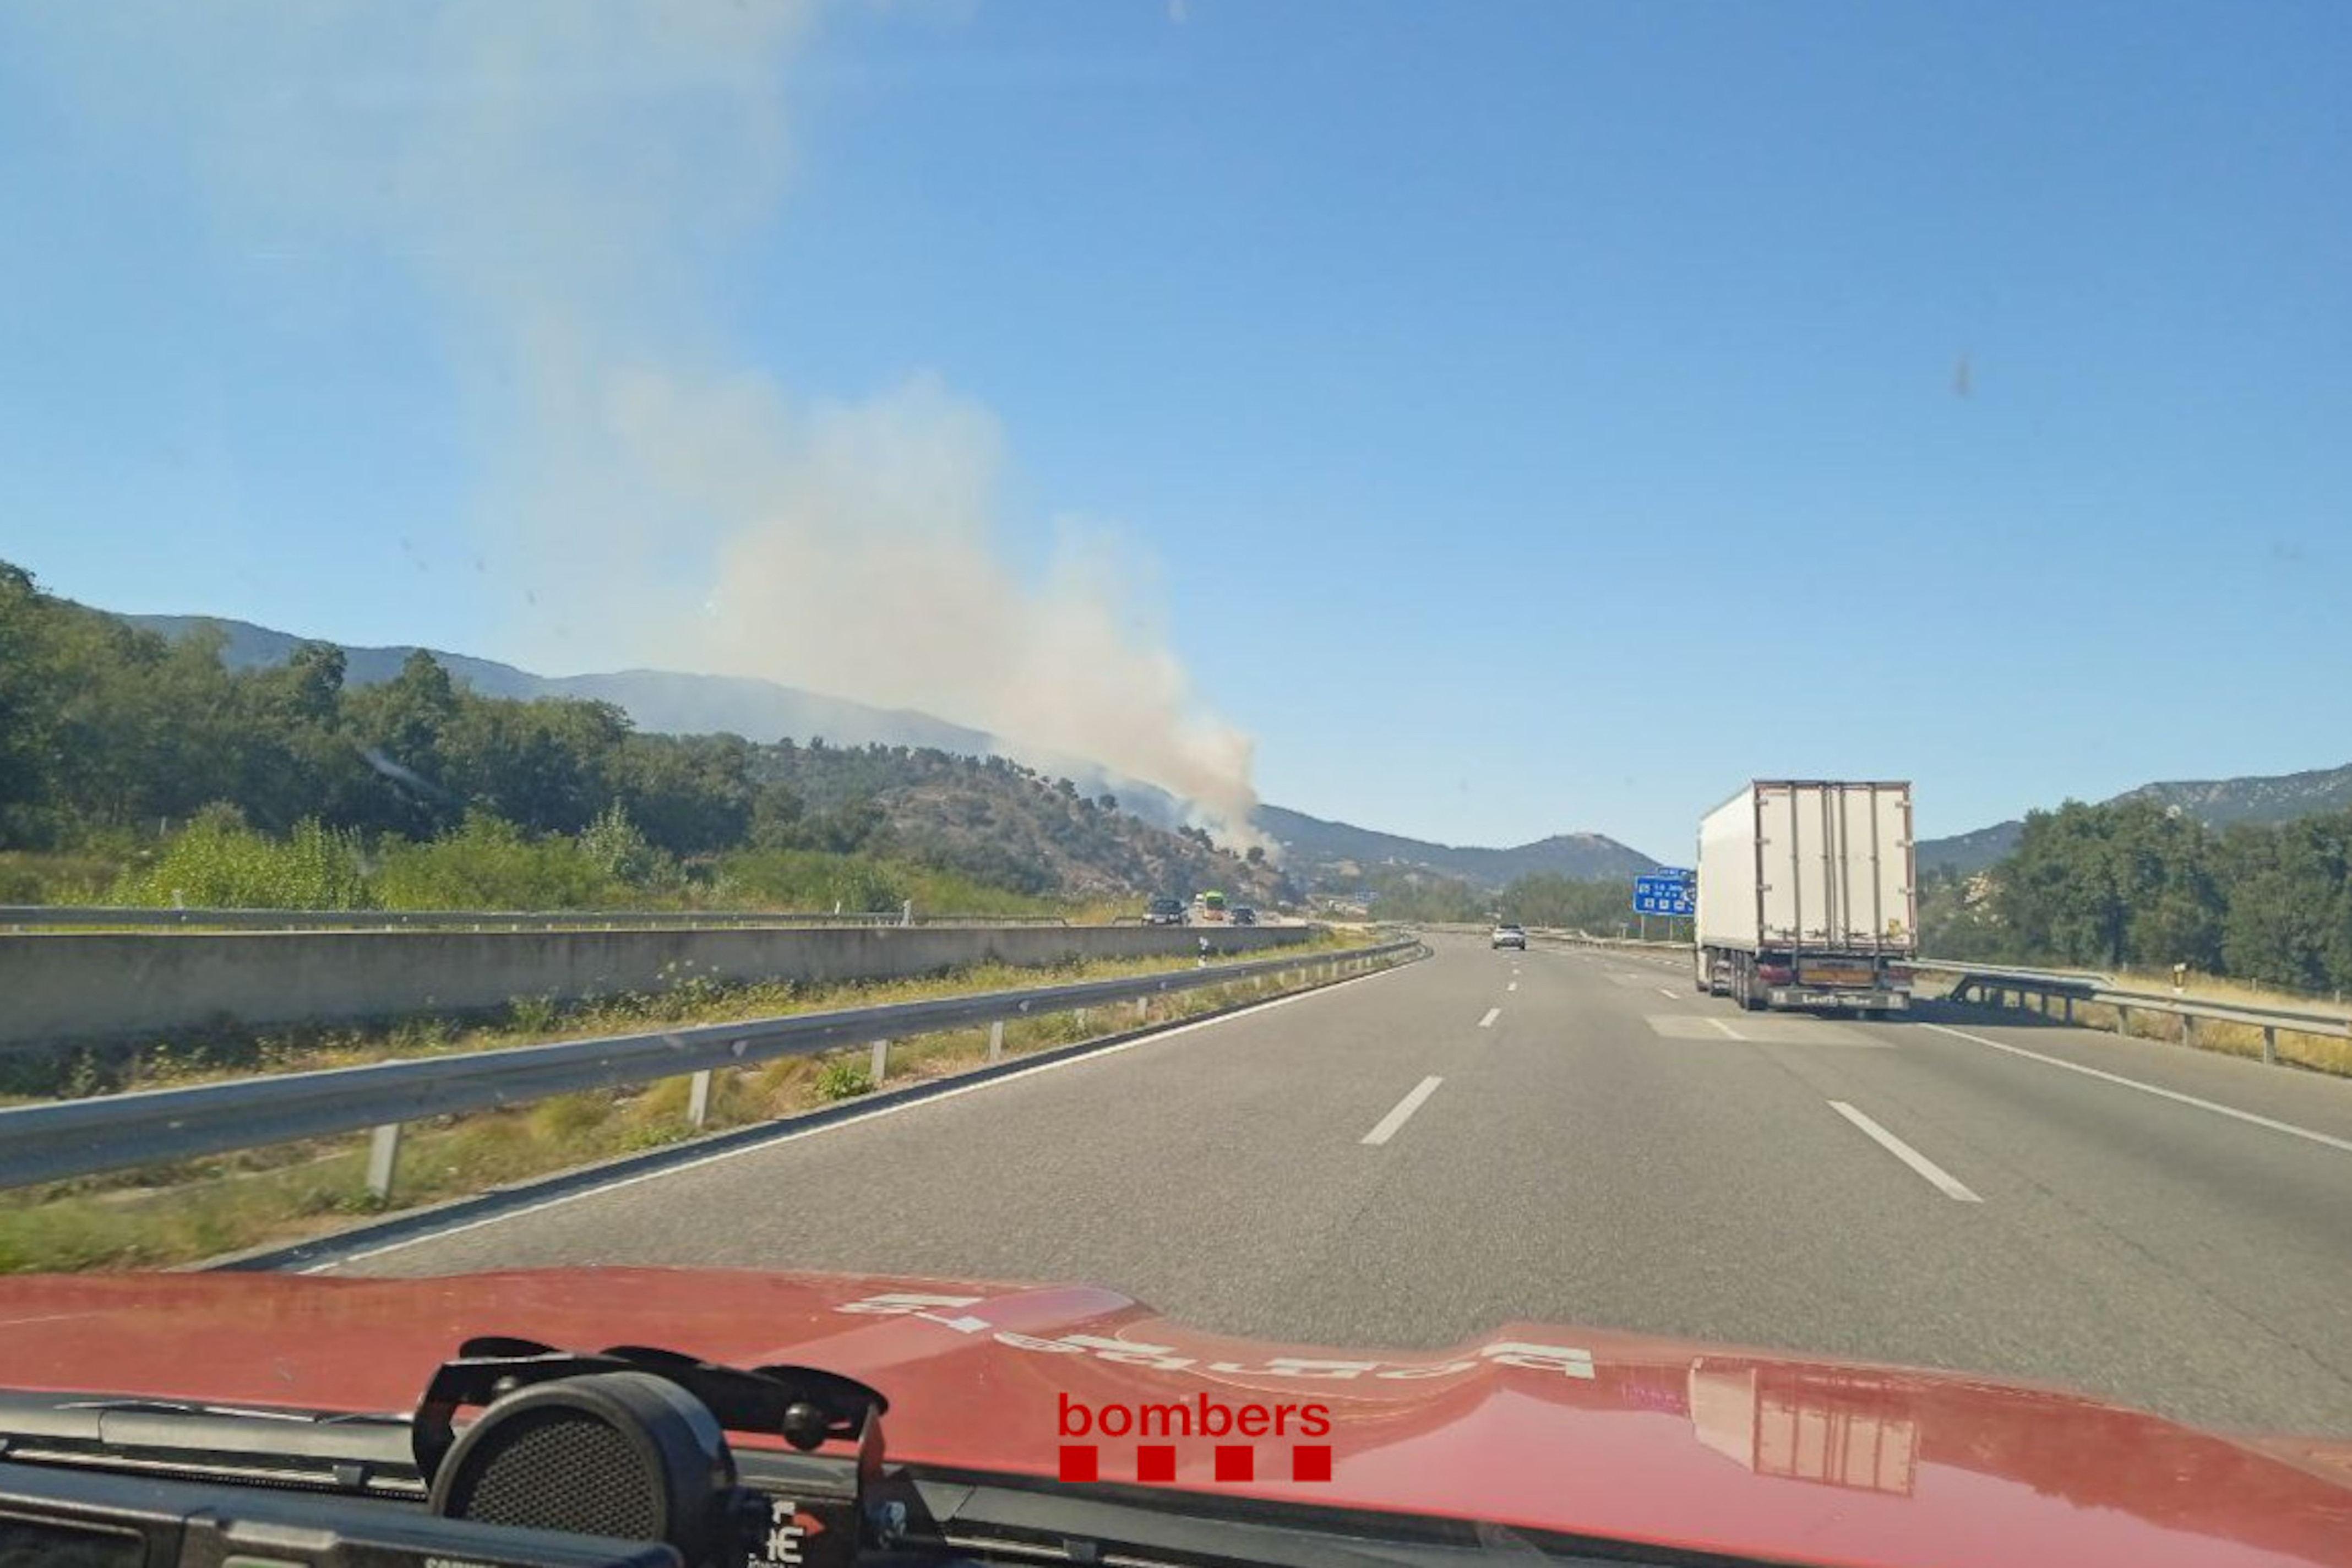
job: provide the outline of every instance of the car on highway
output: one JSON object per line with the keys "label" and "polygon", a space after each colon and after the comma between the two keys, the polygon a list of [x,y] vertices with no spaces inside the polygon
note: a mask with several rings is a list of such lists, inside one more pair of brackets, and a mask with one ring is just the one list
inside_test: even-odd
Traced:
{"label": "car on highway", "polygon": [[1491,936],[1491,950],[1499,950],[1507,947],[1524,952],[1528,945],[1527,933],[1522,926],[1514,922],[1500,922],[1494,927]]}
{"label": "car on highway", "polygon": [[1230,921],[1234,926],[1255,926],[1258,922],[1258,914],[1253,906],[1236,905],[1230,910]]}
{"label": "car on highway", "polygon": [[1144,919],[1147,925],[1183,925],[1186,921],[1187,907],[1184,901],[1171,896],[1154,897],[1149,901]]}
{"label": "car on highway", "polygon": [[1570,1325],[1514,1322],[1423,1350],[1380,1350],[1244,1340],[1197,1329],[1109,1290],[934,1277],[609,1268],[378,1279],[239,1272],[0,1278],[0,1552],[27,1565],[265,1562],[276,1568],[937,1568],[1129,1562],[1183,1568],[1377,1563],[1405,1568],[1754,1563],[2034,1568],[2041,1564],[2352,1563],[2352,1446],[2221,1435],[2035,1384]]}

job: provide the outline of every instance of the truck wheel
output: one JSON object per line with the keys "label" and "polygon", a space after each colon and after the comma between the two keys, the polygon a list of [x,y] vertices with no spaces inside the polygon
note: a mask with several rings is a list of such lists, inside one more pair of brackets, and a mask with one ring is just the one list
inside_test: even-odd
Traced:
{"label": "truck wheel", "polygon": [[1740,981],[1738,998],[1743,1009],[1748,1011],[1763,1011],[1768,1004],[1759,992],[1754,965],[1749,963],[1742,965],[1739,972]]}

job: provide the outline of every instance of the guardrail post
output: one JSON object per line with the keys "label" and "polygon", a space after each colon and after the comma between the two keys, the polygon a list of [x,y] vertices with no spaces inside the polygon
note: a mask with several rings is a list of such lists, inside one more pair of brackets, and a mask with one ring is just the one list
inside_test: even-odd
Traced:
{"label": "guardrail post", "polygon": [[1150,997],[1139,997],[1136,1000],[1135,1008],[1136,1020],[1139,1026],[1148,1019],[1150,1005]]}
{"label": "guardrail post", "polygon": [[2117,1033],[2127,1036],[2131,1033],[2131,1008],[2127,1005],[2119,1003],[2116,1005],[2118,1016]]}
{"label": "guardrail post", "polygon": [[690,1124],[698,1130],[707,1125],[713,1074],[709,1068],[694,1072],[690,1078],[688,1114]]}
{"label": "guardrail post", "polygon": [[2262,1060],[2266,1065],[2276,1065],[2275,1048],[2276,1029],[2274,1026],[2264,1026],[2262,1030]]}
{"label": "guardrail post", "polygon": [[889,1040],[877,1038],[872,1045],[870,1077],[871,1082],[877,1086],[882,1083],[887,1074]]}
{"label": "guardrail post", "polygon": [[392,1192],[403,1125],[395,1122],[378,1125],[373,1131],[366,1170],[366,1181],[369,1193],[379,1201],[388,1201]]}
{"label": "guardrail post", "polygon": [[1003,1058],[1004,1030],[1003,1021],[1000,1019],[991,1023],[988,1059],[991,1063],[1000,1062]]}
{"label": "guardrail post", "polygon": [[2182,1044],[2189,1047],[2194,1047],[2196,1043],[2196,1027],[2197,1020],[2194,1015],[2185,1012],[2181,1015]]}
{"label": "guardrail post", "polygon": [[2070,1025],[2074,1022],[2074,998],[2070,994],[2063,998],[2063,1020]]}

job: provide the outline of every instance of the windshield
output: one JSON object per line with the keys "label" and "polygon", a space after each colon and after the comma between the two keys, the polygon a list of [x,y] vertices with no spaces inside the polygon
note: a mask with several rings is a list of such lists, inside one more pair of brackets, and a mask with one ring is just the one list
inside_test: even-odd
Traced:
{"label": "windshield", "polygon": [[[1467,1420],[1503,1344],[1725,1472],[1867,1490],[1907,1463],[1780,1445],[1857,1366],[2030,1383],[2212,1431],[2352,1438],[2352,690],[2342,679],[2352,525],[2352,8],[2323,3],[2168,7],[1248,4],[1227,0],[23,1],[0,16],[0,1260],[7,1276],[239,1271],[367,1279],[603,1265],[775,1271],[861,1281],[791,1333],[912,1293],[921,1333],[1039,1313],[1063,1368],[1126,1333],[1199,1383],[1296,1362]],[[1360,1455],[1392,1430],[1339,1407],[1335,1488],[1454,1474]],[[1948,1413],[1917,1436],[1916,1475],[1973,1452]],[[1725,1350],[1797,1373],[1709,1380]],[[108,1331],[169,1340],[165,1306]],[[203,1356],[137,1363],[192,1384]]]}

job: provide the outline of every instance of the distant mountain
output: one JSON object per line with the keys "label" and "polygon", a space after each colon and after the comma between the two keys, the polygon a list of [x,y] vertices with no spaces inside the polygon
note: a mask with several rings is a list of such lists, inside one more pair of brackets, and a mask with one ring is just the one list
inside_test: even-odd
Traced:
{"label": "distant mountain", "polygon": [[2281,775],[2242,777],[2220,781],[2196,781],[2151,784],[2127,793],[2117,799],[2150,798],[2168,805],[2176,805],[2210,827],[2242,823],[2271,824],[2352,805],[2352,763],[2337,767]]}
{"label": "distant mountain", "polygon": [[[565,698],[608,701],[624,710],[641,731],[669,733],[733,732],[757,742],[821,738],[834,747],[908,746],[976,757],[1003,756],[1053,777],[1068,777],[1087,799],[1112,794],[1123,811],[1169,830],[1186,825],[1186,805],[1164,789],[1116,773],[1092,762],[1022,747],[919,710],[882,709],[755,679],[637,670],[555,678],[540,676],[505,664],[438,649],[425,649],[456,678],[484,696],[515,699]],[[1629,877],[1658,863],[1612,839],[1594,834],[1562,835],[1511,848],[1457,847],[1387,834],[1263,805],[1255,818],[1259,828],[1285,846],[1284,868],[1303,884],[1349,889],[1367,868],[1384,866],[1421,868],[1493,889],[1532,872],[1553,872],[1580,879]],[[121,619],[175,639],[209,628],[224,636],[223,658],[233,668],[282,664],[305,638],[241,621],[198,616],[127,616]],[[416,647],[345,647],[347,683],[362,686],[389,681]]]}
{"label": "distant mountain", "polygon": [[[2211,828],[2243,823],[2272,824],[2352,805],[2352,763],[2337,767],[2279,775],[2256,775],[2213,781],[2158,782],[2114,795],[2109,803],[2144,799],[2176,807]],[[2023,823],[2013,819],[1960,835],[1920,842],[1916,854],[1921,869],[1942,867],[1965,874],[1990,867],[2015,848]]]}
{"label": "distant mountain", "polygon": [[1981,870],[2005,858],[2015,847],[2023,825],[2021,819],[2011,819],[1982,828],[1939,839],[1919,841],[1916,847],[1916,861],[1921,871],[1942,868],[1966,875]]}
{"label": "distant mountain", "polygon": [[[929,747],[966,755],[1010,754],[992,736],[919,711],[880,709],[755,679],[639,670],[557,678],[539,676],[502,663],[437,649],[425,649],[454,676],[484,696],[522,700],[564,698],[609,701],[625,710],[640,730],[664,733],[731,732],[760,742],[819,738],[844,747],[877,744]],[[222,658],[233,668],[282,664],[304,638],[247,623],[198,616],[129,616],[121,618],[175,639],[204,628],[218,628],[226,637]],[[345,647],[347,682],[360,687],[391,680],[416,647],[401,646],[380,647]]]}
{"label": "distant mountain", "polygon": [[1492,889],[1529,873],[1550,872],[1579,879],[1622,879],[1654,868],[1660,863],[1612,839],[1595,834],[1561,835],[1510,848],[1452,847],[1367,829],[1265,805],[1257,812],[1257,825],[1284,846],[1283,863],[1295,875],[1326,886],[1344,887],[1373,867],[1392,866],[1427,869]]}

